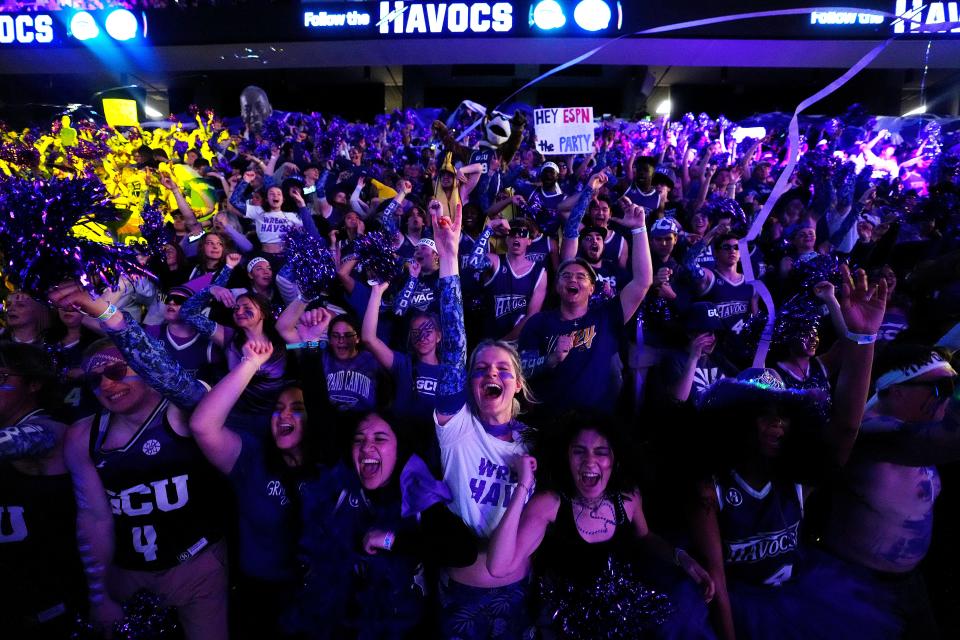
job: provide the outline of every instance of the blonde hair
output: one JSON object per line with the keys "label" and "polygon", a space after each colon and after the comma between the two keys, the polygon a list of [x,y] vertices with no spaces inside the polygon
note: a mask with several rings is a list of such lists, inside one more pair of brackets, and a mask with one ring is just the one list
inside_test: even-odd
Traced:
{"label": "blonde hair", "polygon": [[[520,387],[524,400],[529,404],[534,404],[538,402],[529,386],[523,371],[520,357],[513,343],[502,340],[487,339],[480,342],[473,350],[468,361],[467,373],[470,377],[475,366],[478,355],[482,350],[490,348],[497,348],[505,351],[514,370],[517,383]],[[512,417],[515,418],[523,411],[519,401],[516,396],[512,400]],[[475,411],[475,401],[471,392],[469,397]]]}

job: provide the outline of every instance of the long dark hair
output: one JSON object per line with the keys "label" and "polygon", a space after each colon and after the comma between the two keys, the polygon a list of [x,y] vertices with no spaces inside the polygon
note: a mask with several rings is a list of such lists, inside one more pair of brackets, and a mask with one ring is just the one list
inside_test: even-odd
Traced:
{"label": "long dark hair", "polygon": [[557,420],[535,431],[533,453],[540,462],[537,474],[537,490],[546,489],[572,499],[578,495],[570,469],[569,452],[570,443],[582,432],[590,430],[596,432],[607,440],[613,456],[613,466],[606,490],[608,496],[628,494],[637,488],[637,483],[631,469],[636,458],[636,452],[624,426],[614,418],[597,413],[577,410],[565,413]]}
{"label": "long dark hair", "polygon": [[[241,298],[247,298],[257,307],[261,314],[262,320],[262,331],[274,346],[274,359],[279,354],[285,357],[286,343],[277,331],[271,303],[266,297],[251,291],[238,295],[237,302]],[[233,336],[231,344],[239,353],[247,340],[245,333],[238,329]]]}

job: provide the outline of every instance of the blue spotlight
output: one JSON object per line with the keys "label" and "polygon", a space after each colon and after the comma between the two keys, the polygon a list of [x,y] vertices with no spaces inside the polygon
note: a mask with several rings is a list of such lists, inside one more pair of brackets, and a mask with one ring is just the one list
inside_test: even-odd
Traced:
{"label": "blue spotlight", "polygon": [[69,29],[73,37],[80,41],[86,41],[98,37],[100,33],[99,27],[91,14],[86,11],[78,11],[71,17]]}
{"label": "blue spotlight", "polygon": [[579,27],[586,31],[599,31],[608,28],[612,15],[611,9],[608,4],[602,0],[582,0],[576,7],[574,11],[574,20]]}
{"label": "blue spotlight", "polygon": [[560,28],[564,26],[566,22],[566,18],[560,5],[556,0],[542,0],[532,7],[531,18],[531,23],[538,28],[542,30],[551,30]]}
{"label": "blue spotlight", "polygon": [[139,32],[139,22],[135,15],[130,11],[126,9],[116,9],[107,16],[105,23],[105,28],[110,37],[116,40],[125,41],[136,38]]}

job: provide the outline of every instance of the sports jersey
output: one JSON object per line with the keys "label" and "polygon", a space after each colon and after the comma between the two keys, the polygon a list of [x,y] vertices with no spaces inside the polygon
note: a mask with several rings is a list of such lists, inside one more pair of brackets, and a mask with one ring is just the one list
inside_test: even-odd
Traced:
{"label": "sports jersey", "polygon": [[[573,408],[613,411],[620,388],[619,373],[615,367],[624,330],[624,319],[619,296],[591,306],[585,315],[575,320],[562,320],[559,310],[540,312],[530,317],[522,330],[519,340],[519,349],[525,371],[540,370],[531,378],[531,385],[544,410],[558,413]],[[573,335],[573,346],[566,358],[553,369],[545,367],[546,358],[555,350],[557,340],[562,335]]]}
{"label": "sports jersey", "polygon": [[563,192],[558,188],[555,193],[545,193],[542,187],[537,187],[527,199],[528,209],[534,212],[534,217],[537,225],[543,234],[550,235],[556,234],[562,222],[559,212],[559,207],[565,198]]}
{"label": "sports jersey", "polygon": [[215,360],[215,346],[208,336],[203,335],[198,332],[193,337],[185,339],[172,335],[168,325],[166,323],[159,325],[148,325],[144,327],[147,334],[163,343],[167,351],[181,366],[184,370],[192,374],[196,374],[214,362],[222,359],[222,354],[216,348],[217,356]]}
{"label": "sports jersey", "polygon": [[107,450],[103,446],[107,433],[110,414],[105,412],[95,415],[90,430],[90,454],[107,494],[114,518],[114,564],[128,570],[161,571],[187,561],[223,536],[223,506],[225,499],[223,483],[192,439],[175,433],[166,418],[168,403],[165,399],[151,413],[140,428],[123,447]]}
{"label": "sports jersey", "polygon": [[619,263],[619,257],[621,252],[624,248],[626,241],[623,235],[614,230],[609,229],[604,240],[604,248],[603,255],[605,259],[613,260]]}
{"label": "sports jersey", "polygon": [[526,445],[519,441],[519,433],[514,432],[514,442],[507,442],[488,434],[479,420],[466,404],[443,426],[437,425],[436,430],[440,447],[443,479],[454,496],[448,507],[468,525],[479,537],[486,538],[490,536],[502,517],[515,489],[518,478],[513,470],[515,460],[527,451]]}
{"label": "sports jersey", "polygon": [[719,507],[718,519],[723,548],[725,569],[728,580],[777,586],[791,578],[794,564],[798,559],[799,529],[803,513],[803,493],[801,485],[786,483],[769,483],[759,491],[755,490],[734,471],[713,479]]}
{"label": "sports jersey", "polygon": [[751,306],[754,295],[754,285],[743,277],[739,283],[732,282],[714,270],[714,280],[708,289],[700,296],[700,300],[714,303],[725,328],[738,335],[742,327],[742,322],[751,314]]}
{"label": "sports jersey", "polygon": [[821,390],[829,394],[831,390],[830,380],[827,371],[819,357],[810,358],[808,372],[806,377],[801,378],[792,367],[786,367],[780,362],[775,363],[772,368],[778,372],[787,388],[798,389],[808,389]]}
{"label": "sports jersey", "polygon": [[534,262],[546,265],[551,254],[550,245],[550,237],[546,234],[541,233],[537,238],[531,241],[527,248],[526,255],[527,259]]}
{"label": "sports jersey", "polygon": [[[0,468],[0,576],[0,614],[7,637],[21,637],[15,634],[20,627],[19,620],[29,621],[34,624],[75,612],[81,603],[72,601],[82,597],[84,586],[83,572],[76,544],[76,506],[70,474],[48,475],[25,474],[16,469],[13,464],[1,463]],[[16,424],[35,423],[51,419],[39,410],[27,415]],[[38,637],[36,627],[31,635],[22,637]]]}
{"label": "sports jersey", "polygon": [[648,192],[642,192],[634,183],[625,191],[624,196],[630,199],[632,203],[643,207],[648,213],[659,208],[660,196],[657,190],[653,188]]}
{"label": "sports jersey", "polygon": [[[82,377],[69,378],[62,374],[60,383],[63,394],[63,403],[54,413],[56,418],[60,419],[69,424],[96,413],[100,405],[98,401]],[[57,353],[56,357],[58,368],[62,371],[81,368],[83,357],[83,352],[89,343],[79,339],[76,343],[68,345],[57,345]]]}
{"label": "sports jersey", "polygon": [[506,257],[501,257],[498,270],[484,284],[488,298],[489,305],[486,311],[487,328],[486,335],[493,337],[501,337],[510,332],[527,312],[532,295],[539,282],[546,277],[544,267],[540,264],[532,263],[524,274],[518,276]]}

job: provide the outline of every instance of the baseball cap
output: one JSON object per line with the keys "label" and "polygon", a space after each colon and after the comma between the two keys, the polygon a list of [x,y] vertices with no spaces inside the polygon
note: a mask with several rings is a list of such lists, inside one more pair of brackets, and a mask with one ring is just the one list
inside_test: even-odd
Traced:
{"label": "baseball cap", "polygon": [[678,235],[680,234],[680,226],[673,218],[665,217],[656,220],[650,227],[650,236],[658,235],[662,236],[663,235],[673,234]]}

